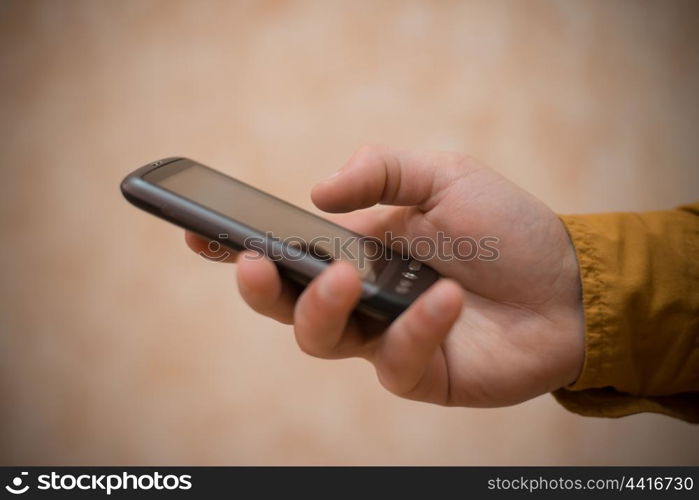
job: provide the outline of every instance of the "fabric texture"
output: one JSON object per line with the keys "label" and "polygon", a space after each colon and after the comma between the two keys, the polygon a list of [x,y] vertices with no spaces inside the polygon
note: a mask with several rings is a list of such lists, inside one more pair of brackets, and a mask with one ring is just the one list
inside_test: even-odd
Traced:
{"label": "fabric texture", "polygon": [[571,411],[587,416],[618,417],[641,412],[661,413],[699,424],[699,202],[669,211],[641,213],[619,213],[560,216],[567,229],[575,248],[581,277],[586,326],[585,359],[581,375],[574,383],[552,393],[557,401]]}

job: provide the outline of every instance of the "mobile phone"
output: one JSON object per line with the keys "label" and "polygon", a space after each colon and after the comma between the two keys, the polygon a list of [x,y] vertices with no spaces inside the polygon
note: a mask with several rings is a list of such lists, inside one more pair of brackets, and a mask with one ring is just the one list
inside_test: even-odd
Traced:
{"label": "mobile phone", "polygon": [[211,168],[186,158],[165,158],[139,168],[122,180],[121,191],[128,201],[142,209],[233,250],[251,249],[270,258],[277,266],[281,275],[304,287],[335,260],[345,260],[355,266],[362,281],[362,294],[357,309],[370,316],[389,321],[394,319],[440,277],[436,271],[423,263],[393,251],[378,240],[358,234]]}

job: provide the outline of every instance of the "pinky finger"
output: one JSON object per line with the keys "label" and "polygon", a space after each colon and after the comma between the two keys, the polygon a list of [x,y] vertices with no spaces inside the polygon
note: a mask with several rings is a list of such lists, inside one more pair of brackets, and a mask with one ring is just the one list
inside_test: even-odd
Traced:
{"label": "pinky finger", "polygon": [[417,399],[446,404],[448,399],[448,390],[449,384],[446,360],[439,348],[459,316],[463,302],[464,290],[455,282],[444,278],[419,297],[415,303],[392,323],[378,346],[373,359],[381,383],[390,391],[400,396],[412,399]]}

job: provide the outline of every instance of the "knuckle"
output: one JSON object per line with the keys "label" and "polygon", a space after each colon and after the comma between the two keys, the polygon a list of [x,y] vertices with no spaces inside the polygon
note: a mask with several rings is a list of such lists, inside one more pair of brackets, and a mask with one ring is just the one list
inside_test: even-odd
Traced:
{"label": "knuckle", "polygon": [[399,397],[410,399],[416,388],[417,383],[408,380],[407,377],[401,376],[401,371],[393,371],[389,369],[377,369],[376,371],[377,377],[380,383],[386,390]]}
{"label": "knuckle", "polygon": [[312,336],[305,333],[312,330],[303,327],[304,323],[297,318],[294,324],[294,331],[297,344],[302,352],[310,356],[322,359],[328,359],[328,351]]}
{"label": "knuckle", "polygon": [[381,144],[375,143],[366,144],[357,149],[352,156],[352,162],[360,162],[383,152],[386,148],[386,146]]}
{"label": "knuckle", "polygon": [[472,170],[474,165],[476,164],[474,160],[468,156],[462,153],[456,152],[447,152],[443,154],[443,160],[444,164],[455,171],[464,173]]}
{"label": "knuckle", "polygon": [[259,314],[270,317],[275,317],[273,309],[267,304],[262,303],[247,299],[245,300],[253,310]]}
{"label": "knuckle", "polygon": [[296,337],[298,346],[303,353],[312,357],[323,359],[328,359],[328,353],[320,346],[311,340],[305,338],[304,336],[297,333]]}
{"label": "knuckle", "polygon": [[260,314],[270,317],[274,317],[275,313],[275,302],[263,294],[260,294],[247,289],[245,287],[239,286],[240,293],[243,299],[251,309]]}
{"label": "knuckle", "polygon": [[291,317],[287,314],[276,314],[278,315],[270,316],[270,317],[275,320],[285,325],[292,325],[293,323],[293,318]]}
{"label": "knuckle", "polygon": [[468,155],[460,153],[454,153],[455,156],[452,159],[453,167],[462,173],[462,175],[467,175],[479,170],[485,169],[486,167],[476,159]]}

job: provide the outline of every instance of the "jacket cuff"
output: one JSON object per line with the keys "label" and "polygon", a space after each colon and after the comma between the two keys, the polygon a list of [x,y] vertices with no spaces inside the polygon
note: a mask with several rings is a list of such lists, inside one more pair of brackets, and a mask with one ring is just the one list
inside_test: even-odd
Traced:
{"label": "jacket cuff", "polygon": [[580,375],[576,381],[565,388],[569,390],[576,391],[610,385],[608,372],[613,371],[614,351],[624,347],[612,344],[609,328],[612,313],[604,294],[601,266],[601,258],[596,252],[596,246],[592,240],[592,232],[583,218],[572,216],[560,216],[567,230],[575,249],[581,279],[585,321],[585,354],[583,368]]}
{"label": "jacket cuff", "polygon": [[[574,383],[553,392],[554,398],[568,410],[585,416],[618,417],[643,412],[659,413],[683,419],[690,422],[699,422],[699,393],[692,392],[673,395],[649,394],[643,368],[639,364],[639,345],[638,330],[629,318],[635,317],[643,323],[643,314],[636,308],[631,308],[632,297],[637,297],[640,290],[647,290],[653,286],[645,280],[648,275],[647,262],[643,257],[644,247],[637,241],[624,239],[628,214],[602,214],[586,216],[559,216],[568,232],[575,249],[581,279],[585,321],[585,357],[582,372]],[[626,259],[623,251],[633,245],[635,257],[639,253],[642,258]]]}

